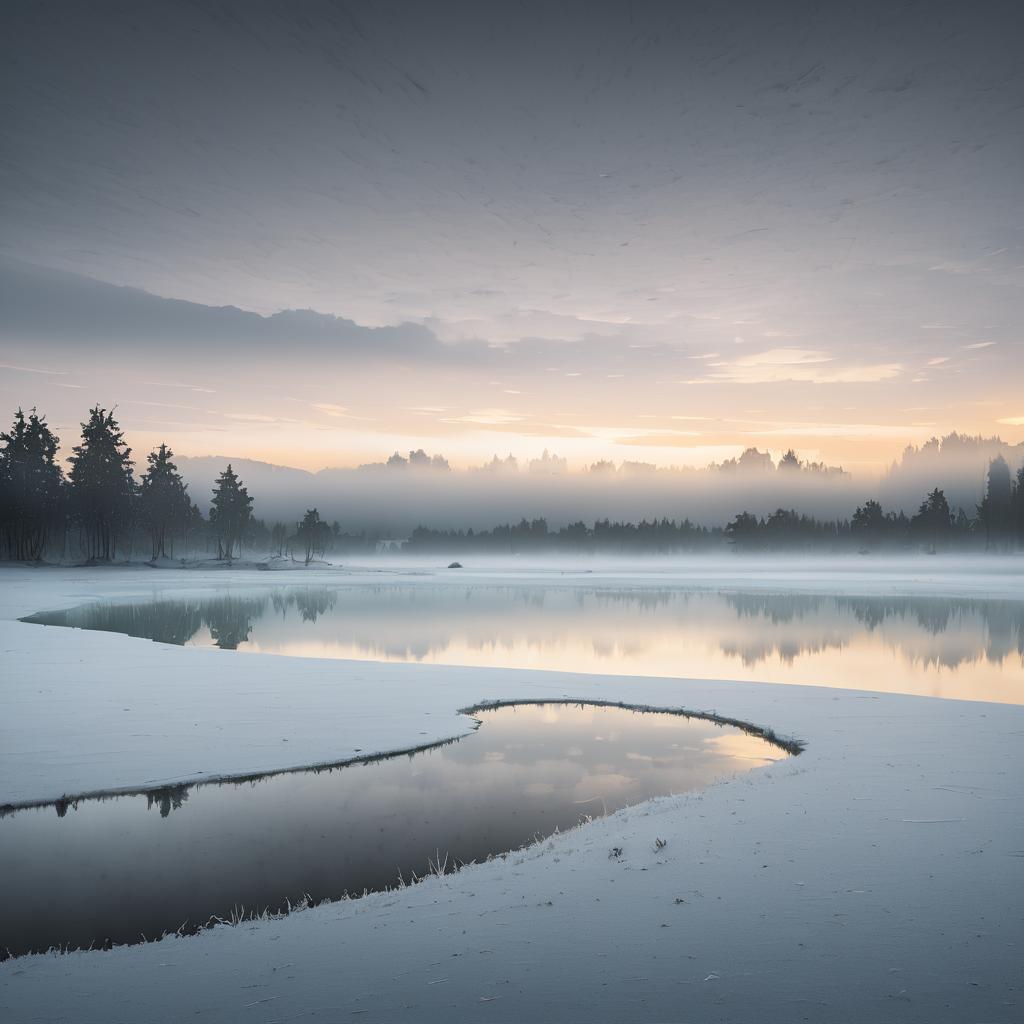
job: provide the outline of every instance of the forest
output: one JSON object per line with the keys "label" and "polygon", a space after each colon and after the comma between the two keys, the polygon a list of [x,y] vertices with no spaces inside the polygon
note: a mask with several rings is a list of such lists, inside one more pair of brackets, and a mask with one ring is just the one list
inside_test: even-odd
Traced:
{"label": "forest", "polygon": [[134,458],[114,413],[97,405],[90,410],[65,465],[59,457],[60,441],[37,410],[16,411],[10,431],[0,433],[0,551],[7,560],[26,562],[93,563],[140,559],[156,564],[185,557],[231,562],[244,552],[311,563],[329,556],[373,554],[381,550],[423,554],[456,552],[662,554],[732,549],[742,552],[783,550],[834,551],[910,550],[1008,552],[1024,547],[1024,466],[1014,474],[1001,454],[989,461],[984,498],[972,509],[952,508],[942,488],[927,490],[914,514],[884,509],[874,497],[855,507],[848,518],[822,519],[783,507],[763,517],[743,509],[724,525],[705,526],[685,517],[619,522],[596,518],[590,525],[581,520],[552,528],[544,517],[477,530],[419,526],[404,540],[385,539],[367,531],[345,533],[337,520],[327,523],[316,508],[307,509],[301,521],[267,523],[253,515],[254,498],[228,462],[213,482],[208,514],[204,516],[178,471],[172,450],[164,443],[146,455],[144,470],[136,478]]}

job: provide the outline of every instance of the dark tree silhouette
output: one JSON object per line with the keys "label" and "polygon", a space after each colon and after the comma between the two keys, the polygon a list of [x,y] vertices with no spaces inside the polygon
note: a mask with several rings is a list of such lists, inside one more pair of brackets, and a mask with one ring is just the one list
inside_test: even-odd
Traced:
{"label": "dark tree silhouette", "polygon": [[784,471],[790,470],[793,471],[800,470],[801,466],[800,460],[792,448],[783,455],[778,464],[777,470]]}
{"label": "dark tree silhouette", "polygon": [[141,519],[150,535],[153,559],[167,557],[168,539],[185,533],[192,515],[192,505],[188,497],[186,487],[172,460],[173,452],[162,443],[159,448],[147,455],[148,469],[141,479],[139,494],[139,507]]}
{"label": "dark tree silhouette", "polygon": [[997,455],[989,464],[986,493],[977,510],[979,523],[984,531],[987,547],[1003,547],[1010,543],[1013,536],[1013,487],[1009,467],[1002,455]]}
{"label": "dark tree silhouette", "polygon": [[253,619],[259,615],[260,602],[233,598],[225,598],[210,602],[204,606],[204,615],[213,641],[219,649],[234,650],[241,644],[247,642],[253,627]]}
{"label": "dark tree silhouette", "polygon": [[882,538],[886,523],[881,504],[874,500],[869,500],[856,509],[851,519],[851,532],[858,540],[869,545],[878,544]]}
{"label": "dark tree silhouette", "polygon": [[183,783],[175,786],[168,787],[147,793],[147,809],[158,807],[161,818],[168,818],[172,811],[180,809],[188,799],[189,793],[189,787]]}
{"label": "dark tree silhouette", "polygon": [[242,540],[252,517],[251,509],[253,500],[232,469],[230,463],[221,474],[214,489],[210,512],[210,522],[217,538],[218,558],[232,560],[236,547],[240,549]]}
{"label": "dark tree silhouette", "polygon": [[1016,544],[1024,546],[1024,465],[1017,471],[1011,501],[1011,516]]}
{"label": "dark tree silhouette", "polygon": [[112,411],[108,412],[98,405],[90,410],[88,420],[82,424],[82,442],[74,448],[70,460],[71,512],[81,531],[83,547],[90,558],[108,561],[115,555],[119,533],[131,525],[136,488],[132,473],[131,449],[124,443],[123,435]]}
{"label": "dark tree silhouette", "polygon": [[749,512],[745,511],[738,514],[725,528],[725,533],[730,542],[738,548],[749,548],[757,545],[760,524],[757,517]]}
{"label": "dark tree silhouette", "polygon": [[42,557],[51,531],[63,522],[65,491],[63,473],[55,458],[60,440],[49,429],[44,416],[39,416],[33,408],[27,418],[19,407],[10,433],[0,433],[0,495],[0,525],[9,558],[36,561]]}
{"label": "dark tree silhouette", "polygon": [[314,508],[307,511],[302,521],[298,526],[296,534],[297,539],[304,549],[305,561],[307,565],[318,555],[322,556],[333,537],[330,527],[320,519],[318,511]]}
{"label": "dark tree silhouette", "polygon": [[912,534],[929,543],[934,551],[949,539],[953,526],[953,517],[944,492],[936,487],[922,503],[917,514],[910,520]]}

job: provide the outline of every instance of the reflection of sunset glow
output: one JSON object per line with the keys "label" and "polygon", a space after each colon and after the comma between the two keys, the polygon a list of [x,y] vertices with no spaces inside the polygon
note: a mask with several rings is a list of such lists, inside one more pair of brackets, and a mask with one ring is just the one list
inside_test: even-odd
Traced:
{"label": "reflection of sunset glow", "polygon": [[402,639],[401,602],[381,606],[379,620],[359,622],[341,634],[330,627],[301,633],[288,628],[271,637],[256,629],[247,650],[294,656],[637,675],[772,682],[1011,703],[1024,703],[1024,658],[1018,649],[1024,635],[1024,606],[998,601],[996,612],[981,605],[944,614],[942,599],[901,599],[907,607],[893,610],[891,598],[882,602],[879,622],[855,603],[847,606],[831,598],[803,598],[798,612],[779,616],[770,596],[757,595],[751,611],[741,599],[715,594],[676,595],[660,603],[639,592],[603,603],[594,593],[578,606],[560,605],[551,594],[538,606],[512,600],[473,611],[468,605],[458,627],[426,616],[426,592],[419,592],[414,634]]}
{"label": "reflection of sunset glow", "polygon": [[905,649],[892,647],[875,635],[852,637],[844,646],[788,652],[770,650],[748,664],[739,653],[715,646],[714,639],[650,636],[645,644],[598,647],[583,638],[568,638],[558,643],[523,638],[481,646],[454,639],[415,658],[395,655],[366,644],[306,640],[276,644],[249,642],[244,648],[253,652],[305,657],[530,669],[603,674],[621,674],[677,678],[699,678],[784,683],[1012,703],[1024,703],[1024,668],[1019,660],[992,662],[982,656],[965,659],[953,667],[914,659]]}
{"label": "reflection of sunset glow", "polygon": [[[33,619],[59,624],[118,631],[159,640],[289,656],[784,683],[1024,704],[1024,602],[926,597],[863,597],[697,592],[669,589],[578,589],[541,586],[375,586],[284,588],[248,595],[223,595],[198,603],[167,600],[135,605],[95,605]],[[549,727],[560,722],[558,709],[547,708],[537,724]]]}
{"label": "reflection of sunset glow", "polygon": [[773,756],[773,748],[767,747],[765,743],[758,738],[745,733],[724,733],[720,735],[703,740],[705,745],[712,748],[717,752],[729,757],[747,762],[754,762],[753,767],[765,766],[783,758],[785,756],[780,750],[777,756]]}
{"label": "reflection of sunset glow", "polygon": [[[0,877],[12,883],[0,925],[0,947],[12,932],[27,950],[74,937],[86,946],[98,934],[119,933],[132,942],[141,934],[157,934],[187,914],[201,921],[234,905],[277,906],[297,892],[309,892],[315,899],[394,886],[397,872],[424,874],[431,860],[480,861],[645,800],[690,792],[769,763],[780,750],[735,728],[681,715],[581,704],[510,705],[478,712],[482,727],[458,741],[422,751],[333,769],[279,773],[256,780],[172,787],[163,793],[80,800],[63,816],[26,811],[7,817],[0,855]],[[45,889],[54,895],[41,906],[36,894]]]}

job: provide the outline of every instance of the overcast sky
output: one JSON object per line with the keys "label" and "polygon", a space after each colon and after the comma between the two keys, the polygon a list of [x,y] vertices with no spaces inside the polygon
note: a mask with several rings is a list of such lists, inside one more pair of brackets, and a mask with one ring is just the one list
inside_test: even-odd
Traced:
{"label": "overcast sky", "polygon": [[[552,447],[579,464],[599,457],[697,465],[752,443],[868,469],[887,461],[907,443],[954,428],[1024,440],[1024,75],[1019,53],[1023,24],[1015,3],[517,3],[11,2],[0,35],[0,399],[44,408],[69,437],[89,403],[116,404],[136,446],[167,440],[181,453],[243,455],[312,468],[351,464],[420,444],[461,464],[509,450],[526,457]],[[122,286],[196,305],[164,304]]]}

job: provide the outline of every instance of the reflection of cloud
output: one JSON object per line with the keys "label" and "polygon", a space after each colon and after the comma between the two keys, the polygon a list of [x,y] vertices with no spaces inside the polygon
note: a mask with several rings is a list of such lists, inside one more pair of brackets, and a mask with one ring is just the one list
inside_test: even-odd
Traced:
{"label": "reflection of cloud", "polygon": [[606,799],[611,795],[622,791],[635,784],[637,780],[636,775],[627,775],[611,770],[593,771],[573,789],[574,797],[577,802],[582,802],[595,799],[599,796]]}
{"label": "reflection of cloud", "polygon": [[[1024,682],[1024,602],[926,597],[838,597],[809,594],[734,593],[708,594],[664,590],[573,589],[539,586],[477,586],[466,589],[424,585],[415,587],[296,588],[240,604],[214,599],[189,605],[167,600],[133,606],[92,606],[60,616],[61,624],[114,630],[174,643],[211,643],[203,623],[215,628],[222,644],[239,636],[247,650],[307,657],[347,658],[701,678],[745,679],[873,689],[1019,702]],[[572,758],[619,741],[588,708],[575,721],[593,720],[594,732],[574,738]],[[539,733],[542,713],[550,719],[559,712],[550,706],[546,712],[519,710],[520,717],[531,715]],[[672,729],[676,719],[650,719],[646,730]],[[231,627],[232,607],[237,607],[239,623]]]}
{"label": "reflection of cloud", "polygon": [[553,794],[556,790],[555,784],[548,782],[536,781],[527,784],[522,791],[533,796],[541,796]]}
{"label": "reflection of cloud", "polygon": [[776,755],[772,753],[775,749],[766,745],[764,741],[754,736],[741,733],[725,733],[704,740],[704,746],[712,749],[717,753],[736,760],[753,761],[760,765],[766,765],[784,759],[787,755],[780,750]]}

